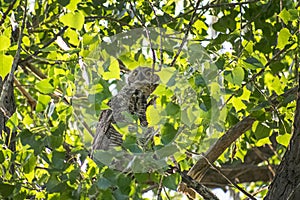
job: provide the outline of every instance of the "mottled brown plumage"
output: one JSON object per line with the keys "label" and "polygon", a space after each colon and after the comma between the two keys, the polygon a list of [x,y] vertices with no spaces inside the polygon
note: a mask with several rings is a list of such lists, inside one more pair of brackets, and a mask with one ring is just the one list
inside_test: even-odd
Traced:
{"label": "mottled brown plumage", "polygon": [[156,87],[159,80],[159,77],[155,74],[153,74],[151,68],[143,67],[138,67],[129,74],[128,79],[128,84],[121,89],[118,94],[111,99],[109,103],[110,109],[102,111],[99,120],[96,131],[92,147],[92,151],[99,149],[104,150],[108,150],[114,147],[118,146],[122,146],[122,136],[113,126],[114,123],[118,126],[123,124],[128,125],[133,122],[125,115],[135,115],[139,120],[141,126],[147,127],[148,123],[146,118],[147,100],[150,95]]}

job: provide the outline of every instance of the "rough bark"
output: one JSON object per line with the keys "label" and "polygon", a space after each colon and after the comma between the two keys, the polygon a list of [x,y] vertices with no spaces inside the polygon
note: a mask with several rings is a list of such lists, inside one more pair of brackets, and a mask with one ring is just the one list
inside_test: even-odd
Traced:
{"label": "rough bark", "polygon": [[[8,127],[6,127],[6,123],[8,119],[9,115],[8,117],[5,113],[3,113],[0,108],[0,132],[2,135],[0,136],[4,139],[5,139],[6,144],[13,152],[15,149],[14,140],[15,134],[13,131],[12,134]],[[3,102],[5,110],[12,114],[13,113],[15,112],[16,108],[16,106],[14,98],[13,84],[11,83],[10,82],[8,90],[5,94],[1,94],[5,91],[3,91],[3,86],[6,80],[6,78],[3,82],[0,77],[0,94],[3,95],[4,95],[4,102]]]}
{"label": "rough bark", "polygon": [[284,156],[277,170],[277,172],[273,181],[269,188],[269,190],[264,200],[285,199],[300,199],[300,93],[298,89],[298,91],[294,121],[294,128],[293,133],[291,137],[290,143]]}

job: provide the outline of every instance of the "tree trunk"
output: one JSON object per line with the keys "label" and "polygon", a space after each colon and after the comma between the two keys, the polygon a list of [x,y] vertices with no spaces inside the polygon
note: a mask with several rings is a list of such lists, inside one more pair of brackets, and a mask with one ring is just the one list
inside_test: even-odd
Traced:
{"label": "tree trunk", "polygon": [[269,188],[268,194],[266,195],[265,200],[293,200],[300,199],[300,91],[298,88],[298,91],[294,121],[294,128],[290,143],[284,156],[279,166],[275,177],[272,183]]}
{"label": "tree trunk", "polygon": [[[5,141],[5,143],[9,149],[13,152],[15,152],[16,148],[15,141],[16,133],[14,130],[10,130],[6,125],[7,120],[10,116],[6,115],[0,108],[0,138]],[[0,94],[4,96],[3,106],[6,111],[11,115],[16,111],[16,106],[14,96],[14,92],[13,83],[9,83],[7,93],[3,88],[7,80],[7,78],[4,79],[4,82],[0,76]],[[14,171],[13,166],[13,164],[11,170]]]}

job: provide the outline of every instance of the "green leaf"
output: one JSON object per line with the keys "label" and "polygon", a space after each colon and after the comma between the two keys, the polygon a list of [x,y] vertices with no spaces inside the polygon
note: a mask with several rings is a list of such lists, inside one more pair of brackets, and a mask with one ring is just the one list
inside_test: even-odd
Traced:
{"label": "green leaf", "polygon": [[71,11],[75,11],[77,9],[77,5],[80,1],[81,3],[81,0],[70,0],[70,3],[65,7]]}
{"label": "green leaf", "polygon": [[52,84],[50,84],[49,79],[45,79],[40,81],[35,85],[35,88],[40,92],[44,94],[49,94],[53,92],[54,90],[54,88]]}
{"label": "green leaf", "polygon": [[259,122],[256,127],[255,130],[254,134],[257,140],[259,140],[270,136],[271,129],[266,124]]}
{"label": "green leaf", "polygon": [[175,154],[175,153],[179,151],[179,149],[173,144],[169,145],[163,146],[164,147],[155,151],[157,152],[155,152],[157,157],[160,159],[165,159],[165,158]]}
{"label": "green leaf", "polygon": [[102,190],[105,190],[112,186],[113,186],[111,182],[105,178],[100,178],[97,183],[97,187]]}
{"label": "green leaf", "polygon": [[280,144],[281,144],[286,147],[287,147],[290,141],[291,135],[292,134],[285,134],[283,135],[279,135],[276,137],[276,141]]}
{"label": "green leaf", "polygon": [[70,3],[70,0],[58,0],[58,3],[63,6],[65,7],[66,6]]}
{"label": "green leaf", "polygon": [[236,67],[232,72],[233,79],[233,83],[237,85],[241,86],[242,82],[244,79],[244,71],[242,67]]}
{"label": "green leaf", "polygon": [[39,112],[44,111],[51,99],[51,97],[47,95],[39,94],[38,98],[38,102],[36,107],[36,111]]}
{"label": "green leaf", "polygon": [[284,29],[281,29],[278,35],[278,43],[276,47],[277,48],[281,50],[288,44],[289,44],[289,38],[291,37],[291,33],[290,32],[287,28],[282,28]]}
{"label": "green leaf", "polygon": [[155,106],[151,105],[149,106],[148,107],[146,112],[146,116],[149,126],[151,126],[158,125],[160,122],[160,112],[158,111],[159,110],[153,107]]}
{"label": "green leaf", "polygon": [[1,164],[5,161],[5,157],[3,151],[3,150],[0,150],[0,164]]}
{"label": "green leaf", "polygon": [[181,118],[182,122],[188,126],[189,127],[191,127],[194,123],[196,119],[199,115],[198,110],[193,110],[193,107],[188,107],[188,108],[182,111],[181,114]]}
{"label": "green leaf", "polygon": [[166,111],[168,115],[177,115],[175,114],[179,113],[180,109],[180,106],[174,103],[170,102],[171,103],[168,103],[166,107]]}
{"label": "green leaf", "polygon": [[71,44],[72,44],[76,46],[78,46],[80,41],[78,37],[78,35],[76,31],[72,29],[67,29],[65,32],[64,36],[68,37],[69,40],[67,41]]}
{"label": "green leaf", "polygon": [[6,55],[2,53],[4,52],[0,52],[0,75],[2,78],[2,80],[7,76],[11,69],[13,62],[13,57],[10,55]]}
{"label": "green leaf", "polygon": [[231,83],[234,84],[241,86],[242,82],[244,79],[244,71],[242,67],[237,67],[235,68],[231,71],[225,71],[224,76],[225,74],[225,80],[226,80]]}
{"label": "green leaf", "polygon": [[236,111],[237,112],[241,110],[246,109],[247,107],[245,104],[240,98],[232,97],[231,101],[230,101],[235,109]]}
{"label": "green leaf", "polygon": [[275,62],[271,62],[270,67],[273,74],[277,74],[277,73],[282,71],[286,65],[279,61],[273,61]]}
{"label": "green leaf", "polygon": [[177,186],[179,182],[179,175],[177,174],[173,174],[169,176],[168,176],[163,179],[163,185],[170,189],[175,190],[177,189]]}
{"label": "green leaf", "polygon": [[64,132],[66,128],[66,126],[64,122],[60,122],[58,126],[53,128],[51,131],[52,135],[56,136],[60,136],[63,135]]}
{"label": "green leaf", "polygon": [[173,126],[173,125],[168,123],[164,125],[161,130],[161,140],[164,145],[166,145],[170,143],[174,140],[174,138],[176,135],[177,131]]}
{"label": "green leaf", "polygon": [[40,153],[44,146],[44,145],[41,141],[36,139],[35,134],[34,134],[27,129],[23,129],[20,135],[21,142],[23,146],[28,145],[33,149],[34,149],[34,154],[36,155]]}
{"label": "green leaf", "polygon": [[81,30],[83,26],[84,22],[84,15],[80,12],[73,12],[71,13],[67,13],[67,14],[60,17],[60,21],[66,26],[70,26],[68,27],[74,28],[78,30]]}
{"label": "green leaf", "polygon": [[7,50],[9,48],[11,43],[10,44],[10,39],[7,37],[3,35],[1,35],[0,38],[0,51],[5,50]]}
{"label": "green leaf", "polygon": [[246,68],[250,69],[254,69],[252,70],[259,68],[264,68],[264,66],[260,61],[253,57],[251,57],[247,58],[245,61],[244,59],[244,64]]}
{"label": "green leaf", "polygon": [[58,169],[62,169],[64,165],[65,153],[66,152],[56,151],[57,150],[53,151],[52,156],[52,164],[54,168]]}
{"label": "green leaf", "polygon": [[108,71],[104,71],[101,73],[103,77],[104,80],[115,79],[120,79],[120,73],[119,62],[115,59],[112,57],[111,56],[110,66],[109,64]]}
{"label": "green leaf", "polygon": [[4,183],[0,183],[0,192],[1,196],[5,198],[11,195],[12,194],[15,187],[15,186],[10,184]]}
{"label": "green leaf", "polygon": [[289,20],[291,19],[291,16],[289,12],[284,8],[280,13],[278,16],[282,19],[285,24],[287,25]]}
{"label": "green leaf", "polygon": [[31,172],[35,169],[37,159],[36,158],[33,153],[32,153],[28,155],[28,159],[27,157],[26,160],[24,167],[23,165],[24,172],[25,174],[29,174]]}
{"label": "green leaf", "polygon": [[164,84],[168,85],[168,83],[171,79],[176,73],[176,69],[173,67],[169,68],[164,68],[159,72],[157,73],[160,78],[161,82]]}
{"label": "green leaf", "polygon": [[18,114],[16,111],[8,120],[6,124],[8,128],[9,127],[11,130],[17,129],[15,128],[17,127],[19,123]]}

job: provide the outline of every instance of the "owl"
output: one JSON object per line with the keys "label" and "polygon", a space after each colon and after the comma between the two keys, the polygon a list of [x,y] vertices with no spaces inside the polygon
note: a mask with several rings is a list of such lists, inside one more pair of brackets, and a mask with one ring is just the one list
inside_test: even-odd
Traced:
{"label": "owl", "polygon": [[146,111],[147,107],[152,101],[148,102],[150,94],[154,91],[157,86],[159,81],[159,77],[153,73],[152,69],[147,67],[138,67],[132,71],[129,75],[127,80],[127,84],[122,88],[116,96],[112,97],[108,104],[110,107],[110,109],[105,110],[101,113],[97,127],[96,132],[92,146],[92,150],[108,150],[113,148],[117,146],[122,146],[123,141],[122,139],[122,135],[116,130],[115,126],[124,124],[133,123],[128,120],[128,114],[136,118],[139,126],[143,127],[147,127],[148,123],[146,117]]}

